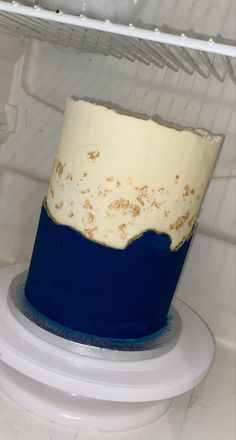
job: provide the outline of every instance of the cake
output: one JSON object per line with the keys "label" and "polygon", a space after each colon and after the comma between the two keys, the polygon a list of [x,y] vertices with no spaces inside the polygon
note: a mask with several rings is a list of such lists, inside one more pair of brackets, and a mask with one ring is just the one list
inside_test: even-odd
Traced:
{"label": "cake", "polygon": [[184,129],[180,127],[168,126],[158,121],[86,101],[69,99],[66,106],[62,131],[54,163],[47,196],[43,203],[35,244],[25,288],[26,297],[37,309],[58,323],[86,334],[109,338],[140,338],[153,334],[165,325],[169,309],[189,247],[201,204],[222,143],[222,137],[201,129]]}

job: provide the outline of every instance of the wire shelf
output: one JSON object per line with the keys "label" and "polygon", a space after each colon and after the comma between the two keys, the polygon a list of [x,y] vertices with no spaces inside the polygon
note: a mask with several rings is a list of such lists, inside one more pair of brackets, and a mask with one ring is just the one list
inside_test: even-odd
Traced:
{"label": "wire shelf", "polygon": [[83,52],[97,53],[107,56],[109,55],[119,59],[126,59],[131,62],[137,60],[146,65],[152,64],[162,69],[166,67],[176,72],[180,70],[191,76],[196,73],[207,79],[212,74],[219,82],[223,82],[227,74],[236,85],[236,47],[214,42],[211,38],[207,41],[190,38],[184,34],[176,35],[161,32],[157,29],[149,30],[135,27],[131,22],[128,26],[111,23],[109,20],[101,21],[88,18],[83,15],[77,16],[64,14],[60,11],[55,12],[46,10],[38,6],[30,7],[21,5],[18,1],[6,2],[0,0],[0,26],[8,32],[52,43],[76,48]]}

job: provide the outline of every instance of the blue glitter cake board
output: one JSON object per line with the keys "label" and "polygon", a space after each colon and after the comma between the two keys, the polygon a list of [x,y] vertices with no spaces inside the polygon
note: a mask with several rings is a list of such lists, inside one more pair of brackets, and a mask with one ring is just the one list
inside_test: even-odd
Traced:
{"label": "blue glitter cake board", "polygon": [[10,309],[17,319],[34,333],[58,346],[65,348],[71,351],[95,357],[115,359],[146,359],[162,355],[171,349],[176,344],[182,328],[181,317],[175,308],[171,306],[166,325],[160,330],[148,336],[140,338],[127,338],[119,339],[98,337],[93,335],[86,334],[69,328],[57,323],[40,312],[29,302],[25,295],[25,284],[27,276],[26,270],[15,277],[10,286],[8,301]]}

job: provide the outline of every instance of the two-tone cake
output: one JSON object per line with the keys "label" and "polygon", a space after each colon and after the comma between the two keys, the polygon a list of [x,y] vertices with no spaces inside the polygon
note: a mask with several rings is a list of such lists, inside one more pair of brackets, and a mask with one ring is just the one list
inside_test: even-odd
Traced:
{"label": "two-tone cake", "polygon": [[55,160],[47,197],[43,204],[34,248],[25,289],[26,296],[36,308],[50,318],[63,325],[87,334],[112,338],[140,338],[154,333],[165,325],[169,309],[189,247],[201,204],[218,154],[222,138],[200,129],[193,130],[167,126],[154,120],[122,112],[103,106],[80,100],[68,99],[62,132]]}

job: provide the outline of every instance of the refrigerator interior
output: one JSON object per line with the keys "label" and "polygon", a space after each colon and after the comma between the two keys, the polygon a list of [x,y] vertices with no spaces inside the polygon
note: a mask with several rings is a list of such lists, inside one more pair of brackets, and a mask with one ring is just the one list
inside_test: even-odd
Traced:
{"label": "refrigerator interior", "polygon": [[[235,368],[236,330],[235,326],[236,204],[236,134],[235,85],[229,74],[221,81],[212,73],[206,79],[195,70],[191,75],[180,69],[176,72],[167,66],[161,68],[156,65],[102,54],[93,48],[84,50],[64,45],[65,41],[56,40],[53,44],[46,33],[45,39],[26,38],[20,34],[15,34],[0,23],[0,266],[30,260],[42,200],[46,193],[60,131],[66,98],[72,95],[110,102],[131,111],[152,115],[158,115],[165,120],[189,127],[203,127],[213,132],[225,134],[225,140],[202,207],[197,233],[176,295],[193,308],[207,323],[215,336],[217,347],[216,358],[212,369],[206,380],[191,393],[181,396],[172,407],[168,414],[151,426],[125,434],[104,434],[80,433],[45,422],[25,412],[1,395],[0,400],[0,440],[13,439],[91,439],[155,439],[159,435],[164,440],[210,439],[231,440],[235,434]],[[144,25],[156,26],[165,32],[182,33],[198,37],[213,38],[232,45],[235,38],[235,2],[228,0],[187,1],[183,0],[147,0],[138,19]]]}

